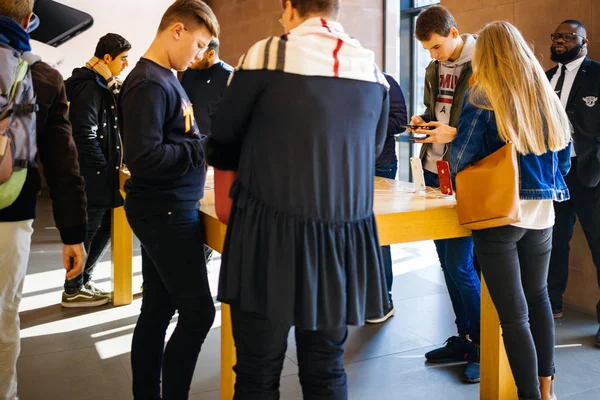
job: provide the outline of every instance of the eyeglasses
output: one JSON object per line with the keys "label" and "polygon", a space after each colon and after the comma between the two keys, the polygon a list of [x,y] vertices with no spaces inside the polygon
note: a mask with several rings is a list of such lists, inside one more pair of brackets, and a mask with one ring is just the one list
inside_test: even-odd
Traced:
{"label": "eyeglasses", "polygon": [[552,41],[557,41],[561,39],[563,39],[565,42],[569,42],[575,39],[575,37],[580,37],[585,40],[585,37],[581,35],[574,33],[554,33],[550,35]]}

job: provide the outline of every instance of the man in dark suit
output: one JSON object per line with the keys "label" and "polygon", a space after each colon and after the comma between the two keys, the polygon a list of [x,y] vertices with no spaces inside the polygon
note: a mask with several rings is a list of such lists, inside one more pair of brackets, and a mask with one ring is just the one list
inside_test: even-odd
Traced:
{"label": "man in dark suit", "polygon": [[[600,218],[600,100],[600,63],[586,58],[588,41],[585,26],[578,21],[568,20],[561,23],[552,35],[551,59],[559,65],[546,72],[552,86],[564,105],[573,127],[573,149],[571,161],[572,167],[565,179],[572,197],[568,202],[555,203],[556,221],[553,234],[553,248],[548,279],[549,296],[555,318],[562,318],[562,297],[566,287],[568,275],[569,245],[576,217],[578,217],[584,232],[598,272],[598,283],[600,287]],[[600,346],[600,329],[595,337],[596,345]],[[597,305],[598,320],[600,323],[600,301]]]}

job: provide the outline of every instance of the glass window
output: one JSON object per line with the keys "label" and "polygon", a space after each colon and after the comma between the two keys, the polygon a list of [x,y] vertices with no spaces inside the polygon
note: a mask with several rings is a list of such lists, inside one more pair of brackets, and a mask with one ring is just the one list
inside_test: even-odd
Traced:
{"label": "glass window", "polygon": [[425,107],[423,103],[426,68],[432,60],[428,51],[424,49],[420,42],[415,38],[413,38],[414,42],[413,48],[414,50],[413,54],[414,60],[413,66],[414,70],[414,80],[413,84],[414,92],[414,100],[413,109],[417,115],[423,114],[425,110]]}
{"label": "glass window", "polygon": [[[428,52],[414,36],[414,30],[418,14],[429,6],[440,3],[440,0],[404,0],[400,1],[401,14],[400,45],[400,82],[406,96],[409,116],[423,114],[425,109],[423,102],[426,68],[432,60]],[[399,149],[400,160],[399,167],[399,180],[411,180],[409,157],[418,155],[422,145],[400,138]]]}
{"label": "glass window", "polygon": [[413,7],[421,7],[435,4],[439,4],[441,2],[438,0],[414,0]]}

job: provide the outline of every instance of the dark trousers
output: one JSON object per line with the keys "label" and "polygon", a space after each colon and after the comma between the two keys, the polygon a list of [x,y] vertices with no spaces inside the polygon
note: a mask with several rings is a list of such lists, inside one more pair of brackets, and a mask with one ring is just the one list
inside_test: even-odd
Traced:
{"label": "dark trousers", "polygon": [[[204,237],[203,226],[198,210],[191,210],[147,216],[134,216],[127,214],[129,223],[142,245],[142,269],[144,284],[141,312],[134,331],[131,354],[131,361],[133,377],[133,394],[135,400],[161,400],[161,369],[162,373],[162,400],[187,399],[194,370],[201,347],[215,319],[215,310],[210,291],[204,257],[203,241]],[[164,343],[167,328],[176,310],[179,315],[176,327],[165,348]]]}
{"label": "dark trousers", "polygon": [[[548,288],[552,309],[556,311],[562,311],[563,305],[563,295],[566,289],[568,278],[570,242],[573,232],[576,216],[579,220],[586,238],[597,272],[598,284],[600,288],[600,185],[593,188],[584,186],[578,179],[576,170],[577,166],[576,158],[572,158],[572,165],[571,170],[565,178],[571,197],[569,201],[554,204],[556,219],[553,234],[553,247],[548,278]],[[600,323],[600,300],[597,304],[597,318]]]}
{"label": "dark trousers", "polygon": [[88,208],[87,213],[88,217],[87,226],[87,233],[84,242],[84,246],[87,254],[87,258],[83,273],[71,280],[65,280],[64,287],[66,293],[73,294],[80,290],[87,282],[91,280],[93,270],[97,263],[103,256],[107,249],[111,238],[111,209],[106,209]]}
{"label": "dark trousers", "polygon": [[554,374],[554,323],[547,291],[547,275],[552,245],[552,229],[538,230],[531,230],[508,226],[503,227],[473,231],[474,246],[478,257],[482,273],[485,279],[493,302],[498,312],[506,351],[516,384],[520,398],[538,400],[540,396],[538,376],[550,376]]}
{"label": "dark trousers", "polygon": [[[392,264],[391,251],[391,246],[383,246],[381,247],[383,258],[385,275],[389,300],[392,301],[393,268]],[[376,168],[376,176],[391,179],[395,179],[397,172],[398,166],[397,161],[387,166],[379,168]]]}
{"label": "dark trousers", "polygon": [[[270,320],[253,313],[241,311],[239,304],[235,303],[231,305],[232,326],[236,349],[237,362],[234,368],[236,379],[234,400],[276,400],[280,398],[279,389],[280,377],[284,362],[288,336],[291,325]],[[348,399],[346,375],[343,360],[344,346],[348,332],[347,327],[337,329],[316,331],[311,331],[295,328],[295,333],[300,380],[304,399],[317,400],[344,400]]]}
{"label": "dark trousers", "polygon": [[[459,335],[470,335],[470,339],[476,344],[480,345],[480,331],[481,283],[477,272],[474,267],[473,246],[473,241],[471,237],[458,238],[439,240],[434,241],[446,283],[449,295],[456,318],[456,323]],[[431,187],[439,187],[438,176],[430,171],[424,170],[425,184]]]}

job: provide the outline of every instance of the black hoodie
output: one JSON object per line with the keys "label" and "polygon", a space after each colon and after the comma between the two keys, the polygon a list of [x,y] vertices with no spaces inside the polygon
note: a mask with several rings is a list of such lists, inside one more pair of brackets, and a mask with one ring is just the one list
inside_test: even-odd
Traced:
{"label": "black hoodie", "polygon": [[73,129],[73,135],[78,151],[81,173],[85,180],[88,203],[88,208],[100,208],[105,209],[118,207],[123,205],[123,199],[119,191],[119,168],[122,163],[122,143],[119,131],[117,107],[117,100],[112,92],[108,87],[104,78],[90,69],[84,67],[74,69],[72,75],[66,82],[67,97],[70,102],[70,109],[69,116]]}

